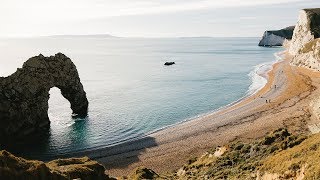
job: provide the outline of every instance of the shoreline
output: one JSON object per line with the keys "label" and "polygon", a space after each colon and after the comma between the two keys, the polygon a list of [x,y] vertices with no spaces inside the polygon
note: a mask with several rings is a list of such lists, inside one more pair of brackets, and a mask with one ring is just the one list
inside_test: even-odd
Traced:
{"label": "shoreline", "polygon": [[[139,141],[144,138],[152,135],[160,131],[163,131],[169,128],[173,128],[180,125],[184,123],[215,114],[233,107],[250,97],[253,96],[266,86],[268,79],[268,73],[273,70],[273,65],[283,60],[283,57],[280,57],[280,54],[282,54],[286,51],[282,51],[284,50],[274,53],[275,60],[271,61],[265,62],[259,64],[255,66],[253,66],[254,69],[250,71],[248,75],[252,80],[252,82],[247,91],[242,97],[230,103],[213,110],[205,113],[199,114],[193,117],[188,118],[176,123],[150,131],[142,136],[132,138],[117,142],[117,143],[107,145],[107,146],[102,145],[98,147],[80,150],[71,152],[72,153],[59,154],[58,157],[61,157],[66,158],[64,157],[80,156],[82,156],[78,154],[86,155],[84,154],[89,153],[91,158],[97,158],[97,156],[93,155],[91,155],[92,152],[99,151],[103,149],[107,149],[124,144]],[[265,83],[256,88],[250,93],[250,88],[253,83],[255,83],[250,74],[252,74],[251,73],[265,79],[266,81]],[[271,66],[271,67],[259,73],[258,72],[262,66]],[[98,158],[100,157],[102,156],[98,156]],[[50,158],[47,160],[51,160]]]}
{"label": "shoreline", "polygon": [[[283,61],[283,57],[279,57],[286,51],[283,50],[278,52],[274,53],[275,60],[261,63],[253,67],[254,69],[250,71],[248,75],[253,80],[247,91],[242,97],[226,105],[220,107],[214,110],[191,117],[170,125],[153,130],[143,135],[144,136],[135,137],[128,139],[112,144],[106,146],[102,145],[98,147],[80,150],[62,154],[57,155],[58,158],[66,158],[76,156],[88,156],[94,159],[100,158],[106,155],[97,155],[97,151],[104,151],[108,149],[113,149],[124,144],[129,144],[135,142],[140,141],[149,136],[151,136],[157,132],[164,131],[169,128],[173,128],[182,124],[195,120],[203,118],[207,116],[215,115],[215,114],[233,107],[238,105],[242,103],[242,102],[258,93],[262,89],[265,87],[268,81],[268,73],[273,70],[273,65],[279,62]],[[250,73],[254,72],[253,74],[265,79],[266,81],[265,83],[256,88],[250,93],[250,88],[253,83],[255,83],[250,74]],[[258,72],[262,66],[272,66],[259,73]],[[52,160],[52,158],[42,159],[46,161]]]}
{"label": "shoreline", "polygon": [[[283,61],[275,62],[271,71],[267,73],[269,78],[267,84],[256,93],[242,100],[238,103],[217,112],[206,115],[196,119],[187,121],[150,134],[141,139],[107,148],[90,152],[86,154],[105,165],[108,173],[117,176],[128,174],[133,169],[139,166],[143,166],[151,168],[157,172],[166,172],[174,170],[180,167],[191,157],[200,155],[212,147],[222,145],[234,140],[246,140],[255,139],[261,137],[270,131],[280,127],[287,126],[286,123],[297,123],[289,129],[295,133],[303,129],[303,134],[308,132],[307,124],[305,121],[299,122],[299,117],[304,118],[301,112],[305,113],[305,102],[302,108],[296,105],[308,99],[316,89],[314,87],[298,67],[293,67],[289,65],[290,57],[287,54]],[[297,117],[291,121],[287,116]],[[270,103],[265,102],[266,99],[272,99]],[[276,84],[277,88],[272,88]]]}
{"label": "shoreline", "polygon": [[[200,114],[194,117],[188,118],[180,122],[157,129],[149,132],[144,136],[133,140],[138,140],[146,136],[149,136],[160,131],[162,131],[168,128],[169,128],[194,120],[205,117],[209,115],[213,115],[220,112],[237,105],[238,104],[256,94],[266,86],[268,82],[269,76],[269,72],[273,70],[273,66],[278,63],[284,60],[284,57],[280,57],[287,52],[284,50],[276,53],[274,53],[274,55],[276,59],[273,61],[266,62],[256,65],[252,71],[248,74],[249,77],[252,72],[255,72],[254,74],[261,77],[265,79],[266,81],[264,84],[259,87],[255,89],[252,90],[254,91],[250,93],[250,89],[251,85],[254,83],[254,79],[248,89],[246,94],[242,97],[226,105],[220,107],[214,110],[210,111],[209,112]],[[266,69],[268,70],[261,72],[263,73],[258,73],[257,71],[259,71],[262,66],[267,66],[265,65],[271,66],[270,69]],[[123,143],[127,143],[127,141],[122,142],[113,144],[114,145],[122,144]],[[259,66],[257,70],[256,69],[257,66]]]}

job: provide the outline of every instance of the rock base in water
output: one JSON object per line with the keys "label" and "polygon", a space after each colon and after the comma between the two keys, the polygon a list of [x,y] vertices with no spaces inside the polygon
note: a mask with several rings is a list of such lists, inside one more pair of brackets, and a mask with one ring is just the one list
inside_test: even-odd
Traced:
{"label": "rock base in water", "polygon": [[294,28],[294,26],[291,26],[284,29],[273,31],[265,31],[265,32],[262,38],[259,43],[259,46],[265,46],[269,47],[276,46],[282,46],[286,40],[291,40],[293,34]]}
{"label": "rock base in water", "polygon": [[49,127],[50,123],[48,115],[48,108],[49,92],[52,87],[56,87],[60,89],[62,94],[70,103],[73,114],[79,117],[86,117],[88,109],[88,101],[77,71],[76,67],[70,59],[61,53],[59,53],[54,56],[46,57],[42,55],[36,56],[31,58],[24,63],[22,68],[18,68],[17,71],[10,76],[6,77],[0,77],[0,144],[5,144],[13,138],[22,138],[28,134],[39,131],[46,131]]}

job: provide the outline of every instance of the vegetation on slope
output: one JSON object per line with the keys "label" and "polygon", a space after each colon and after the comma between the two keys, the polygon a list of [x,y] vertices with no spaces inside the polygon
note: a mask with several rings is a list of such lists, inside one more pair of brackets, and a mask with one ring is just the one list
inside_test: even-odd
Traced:
{"label": "vegetation on slope", "polygon": [[216,156],[218,151],[213,150],[208,152],[201,157],[192,159],[172,176],[167,178],[178,179],[251,179],[255,179],[257,175],[257,170],[262,166],[265,159],[270,156],[287,149],[295,146],[301,143],[305,138],[304,136],[296,136],[291,134],[285,129],[279,129],[269,134],[262,139],[251,143],[235,142],[231,143],[230,145],[226,146],[226,152],[220,156]]}
{"label": "vegetation on slope", "polygon": [[[128,177],[123,177],[119,179],[130,179],[134,180],[145,179],[255,179],[259,178],[288,179],[302,178],[309,179],[320,179],[320,168],[318,163],[320,160],[320,134],[313,135],[307,138],[302,135],[294,135],[290,133],[285,129],[281,128],[267,135],[263,138],[250,143],[237,142],[233,142],[225,146],[214,148],[197,158],[192,158],[182,167],[174,173],[158,174],[152,170],[143,167],[135,169]],[[10,180],[21,179],[51,179],[56,180],[74,179],[79,178],[83,180],[88,179],[112,179],[104,173],[104,167],[96,162],[86,157],[82,158],[60,159],[45,163],[38,161],[32,161],[17,157],[5,151],[0,151],[0,179],[6,179]]]}
{"label": "vegetation on slope", "polygon": [[[142,168],[134,171],[130,177],[136,179],[255,179],[259,176],[262,177],[266,172],[283,174],[285,170],[294,167],[299,167],[289,163],[289,162],[282,167],[282,161],[287,158],[280,159],[276,156],[283,156],[277,154],[287,152],[291,152],[293,147],[300,148],[299,144],[305,140],[306,136],[299,135],[299,136],[291,134],[285,129],[281,128],[267,135],[262,139],[249,143],[237,142],[233,142],[226,146],[214,148],[201,156],[201,157],[189,159],[185,165],[174,173],[164,174],[159,175],[148,169]],[[149,172],[151,175],[147,178],[140,175],[145,174]],[[300,154],[299,158],[303,159],[305,155],[311,155],[309,154]],[[314,160],[313,165],[318,160],[320,160],[320,155],[319,158]],[[316,144],[308,139],[306,142]],[[299,160],[294,161],[298,164]],[[281,175],[277,175],[277,177],[282,177]],[[320,145],[320,138],[318,142]]]}
{"label": "vegetation on slope", "polygon": [[2,150],[0,153],[0,179],[9,180],[67,180],[71,179],[92,180],[90,179],[101,180],[110,179],[105,173],[104,167],[95,161],[93,161],[86,157],[82,158],[62,159],[55,160],[48,163],[45,163],[40,161],[28,160],[18,157],[17,157],[6,151]]}
{"label": "vegetation on slope", "polygon": [[291,175],[292,177],[296,176],[296,171],[303,171],[304,179],[309,179],[311,180],[316,179],[320,179],[320,134],[315,134],[307,139],[299,145],[285,151],[280,152],[273,156],[267,158],[263,163],[261,170],[263,171],[267,171],[271,173],[283,174],[287,176]]}

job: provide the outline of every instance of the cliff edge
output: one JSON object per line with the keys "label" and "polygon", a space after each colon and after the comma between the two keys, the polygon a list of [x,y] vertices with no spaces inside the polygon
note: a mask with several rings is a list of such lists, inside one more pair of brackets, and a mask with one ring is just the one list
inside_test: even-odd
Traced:
{"label": "cliff edge", "polygon": [[6,151],[2,150],[0,153],[0,179],[20,180],[21,179],[27,180],[31,179],[44,180],[67,180],[74,179],[89,180],[93,179],[98,180],[114,179],[105,174],[105,168],[97,162],[90,159],[86,157],[80,158],[60,159],[52,161],[45,163],[41,161],[33,160],[27,160],[20,157],[17,157]]}
{"label": "cliff edge", "polygon": [[17,71],[10,76],[6,77],[0,77],[0,144],[5,144],[9,139],[23,137],[26,135],[31,133],[48,129],[50,125],[50,121],[48,115],[48,108],[49,92],[50,88],[55,87],[59,88],[62,94],[70,103],[74,115],[78,117],[86,117],[88,109],[88,101],[77,71],[76,67],[73,63],[70,58],[61,53],[59,53],[54,56],[46,57],[42,55],[36,56],[31,58],[24,63],[22,68],[18,68]]}
{"label": "cliff edge", "polygon": [[295,30],[294,30],[292,39],[291,44],[289,49],[289,53],[293,55],[297,55],[304,45],[314,40],[315,39],[320,37],[320,8],[317,8],[313,9],[306,9],[302,10],[299,12],[298,21]]}
{"label": "cliff edge", "polygon": [[319,41],[320,33],[320,8],[318,9],[305,9],[300,11],[299,14],[298,22],[294,31],[293,37],[289,49],[289,53],[294,56],[291,62],[292,65],[303,67],[315,70],[320,72],[320,54],[319,50],[320,46],[320,39]]}
{"label": "cliff edge", "polygon": [[259,43],[258,45],[261,46],[265,46],[269,47],[272,46],[282,46],[286,40],[290,40],[292,39],[293,33],[295,26],[292,26],[279,30],[265,31],[262,38]]}

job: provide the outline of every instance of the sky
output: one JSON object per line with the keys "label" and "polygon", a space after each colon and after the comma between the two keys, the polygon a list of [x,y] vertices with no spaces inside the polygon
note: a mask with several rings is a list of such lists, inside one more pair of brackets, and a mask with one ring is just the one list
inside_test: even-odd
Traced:
{"label": "sky", "polygon": [[200,36],[223,37],[257,37],[262,35],[263,31],[267,30],[279,29],[296,24],[299,9],[320,7],[320,0],[0,0],[0,37],[20,37],[58,35],[77,35],[100,34],[110,34],[115,36],[128,37],[196,37]]}

